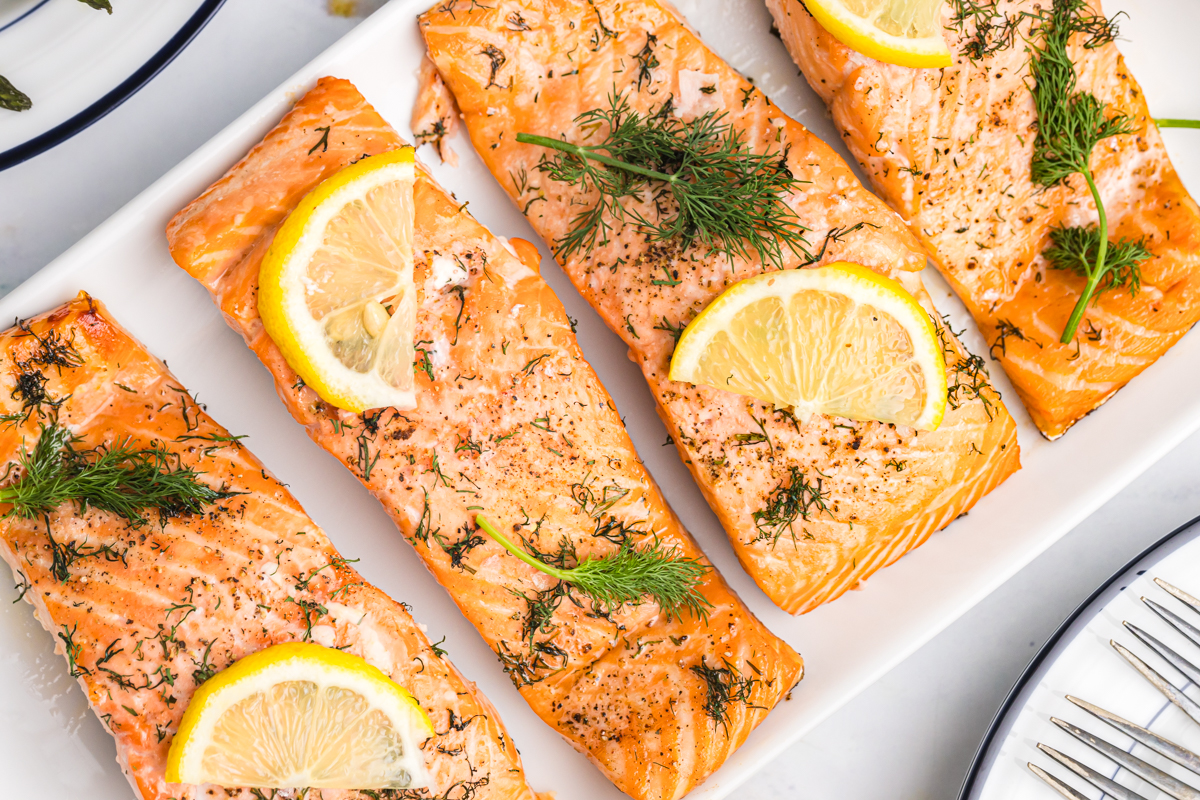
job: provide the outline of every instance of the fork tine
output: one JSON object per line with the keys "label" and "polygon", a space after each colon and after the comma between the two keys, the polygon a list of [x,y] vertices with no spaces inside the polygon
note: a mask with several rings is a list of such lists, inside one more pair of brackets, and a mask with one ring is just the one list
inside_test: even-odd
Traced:
{"label": "fork tine", "polygon": [[1179,708],[1194,721],[1200,724],[1200,705],[1184,694],[1165,679],[1138,657],[1117,642],[1110,640],[1110,644],[1128,662],[1160,691],[1169,700]]}
{"label": "fork tine", "polygon": [[1057,718],[1051,718],[1051,722],[1069,734],[1135,775],[1151,784],[1177,800],[1200,800],[1200,792],[1150,764],[1069,723]]}
{"label": "fork tine", "polygon": [[1160,578],[1155,578],[1155,583],[1182,602],[1191,607],[1193,611],[1200,613],[1200,600],[1195,597],[1165,581]]}
{"label": "fork tine", "polygon": [[1186,621],[1170,610],[1153,600],[1143,597],[1143,602],[1164,620],[1195,645],[1200,647],[1200,629]]}
{"label": "fork tine", "polygon": [[1200,774],[1200,756],[1114,714],[1071,695],[1066,695],[1067,700],[1152,750],[1197,774]]}
{"label": "fork tine", "polygon": [[1056,791],[1062,796],[1068,800],[1087,800],[1089,799],[1041,768],[1029,761],[1027,765],[1029,769],[1043,781]]}
{"label": "fork tine", "polygon": [[1144,643],[1194,683],[1200,684],[1200,671],[1197,667],[1160,641],[1137,626],[1125,620],[1122,624]]}
{"label": "fork tine", "polygon": [[1132,791],[1104,776],[1072,758],[1042,743],[1038,743],[1037,747],[1052,758],[1081,777],[1089,783],[1117,800],[1147,800],[1143,796]]}

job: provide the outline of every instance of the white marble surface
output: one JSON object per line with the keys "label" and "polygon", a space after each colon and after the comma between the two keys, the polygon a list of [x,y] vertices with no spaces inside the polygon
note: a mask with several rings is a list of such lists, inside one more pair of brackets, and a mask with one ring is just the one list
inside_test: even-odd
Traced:
{"label": "white marble surface", "polygon": [[[1011,581],[816,729],[742,788],[738,797],[788,800],[907,798],[935,800],[957,797],[962,778],[995,710],[1033,653],[1066,615],[1106,577],[1155,540],[1200,512],[1200,437],[1186,441]],[[63,251],[359,21],[328,16],[324,0],[228,0],[223,10],[175,62],[123,106],[63,146],[0,174],[0,294],[7,292]],[[1172,132],[1173,149],[1193,142]],[[1185,115],[1189,108],[1165,108],[1159,113]]]}

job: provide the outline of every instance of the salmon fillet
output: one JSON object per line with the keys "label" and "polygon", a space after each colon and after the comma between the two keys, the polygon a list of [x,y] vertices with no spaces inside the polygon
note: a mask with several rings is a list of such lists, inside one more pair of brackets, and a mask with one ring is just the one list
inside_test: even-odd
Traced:
{"label": "salmon fillet", "polygon": [[[606,243],[559,261],[579,291],[630,349],[630,357],[642,370],[679,452],[725,529],[742,564],[769,597],[789,613],[803,613],[835,598],[922,543],[961,514],[1019,467],[1015,425],[988,381],[981,359],[965,352],[939,318],[919,280],[926,256],[898,217],[862,187],[842,160],[709,50],[668,6],[651,0],[509,0],[489,5],[451,1],[424,14],[419,22],[432,59],[456,98],[476,151],[542,237],[553,246],[565,235],[577,210],[593,205],[596,197],[538,172],[542,148],[515,143],[517,131],[598,143],[607,132],[580,131],[574,120],[580,113],[605,106],[615,90],[640,114],[659,113],[667,102],[686,119],[707,111],[724,112],[754,152],[783,152],[792,175],[807,183],[788,201],[808,231],[809,260],[785,250],[785,268],[851,260],[901,281],[939,323],[949,366],[950,408],[937,432],[920,432],[891,425],[817,416],[804,424],[764,403],[725,391],[668,380],[669,363],[678,332],[732,283],[764,271],[761,264],[659,242],[651,246],[636,225],[614,222]],[[798,495],[797,476],[806,481],[805,509],[784,532],[765,524],[786,489]],[[635,204],[636,212],[653,220],[658,211],[651,200]]]}
{"label": "salmon fillet", "polygon": [[[302,196],[323,179],[355,159],[400,146],[403,142],[348,81],[324,77],[247,157],[171,222],[169,236],[173,258],[208,288],[229,321],[271,371],[283,402],[314,440],[348,467],[382,503],[436,578],[484,638],[532,709],[602,770],[621,790],[636,798],[678,798],[717,768],[802,676],[802,662],[792,649],[765,629],[713,569],[701,586],[712,607],[707,619],[667,617],[653,604],[626,606],[609,614],[515,558],[477,530],[473,518],[480,512],[549,553],[566,541],[579,559],[614,551],[620,541],[638,544],[656,538],[686,557],[704,558],[641,464],[611,400],[579,349],[565,311],[539,273],[536,248],[495,238],[422,171],[417,172],[414,252],[418,307],[416,337],[427,354],[419,362],[416,411],[374,410],[360,416],[339,411],[302,386],[262,327],[255,302],[259,263],[276,229]],[[326,127],[328,148],[312,147]]]}
{"label": "salmon fillet", "polygon": [[535,798],[525,782],[520,759],[495,710],[430,643],[407,609],[361,578],[278,480],[236,439],[213,421],[161,363],[112,320],[98,302],[83,294],[76,300],[0,334],[1,405],[7,422],[0,430],[0,458],[11,469],[40,436],[40,425],[56,420],[82,440],[76,447],[89,448],[132,440],[141,448],[161,444],[185,466],[200,471],[204,483],[239,493],[194,515],[153,516],[138,528],[117,515],[68,503],[40,519],[5,518],[0,525],[0,552],[13,570],[22,591],[86,693],[91,707],[116,741],[118,762],[141,800],[260,799],[249,790],[165,783],[167,753],[193,691],[203,680],[241,658],[277,643],[308,640],[360,655],[414,694],[438,731],[422,748],[433,781],[430,790],[374,792],[311,790],[308,799],[335,800],[424,797]]}
{"label": "salmon fillet", "polygon": [[[1066,185],[1046,188],[1031,182],[1030,167],[1036,133],[1036,114],[1028,82],[1029,50],[1019,36],[1015,45],[973,61],[965,51],[971,32],[946,31],[955,62],[943,70],[918,70],[880,63],[848,49],[821,28],[798,0],[766,0],[786,45],[813,89],[827,102],[846,144],[884,199],[900,213],[968,308],[1041,432],[1050,440],[1058,437],[1160,357],[1200,318],[1200,211],[1175,172],[1139,87],[1113,43],[1087,50],[1076,36],[1070,47],[1081,91],[1092,92],[1106,107],[1106,115],[1127,114],[1135,118],[1137,133],[1102,140],[1092,153],[1091,166],[1107,211],[1110,240],[1145,237],[1153,258],[1142,264],[1142,288],[1135,296],[1124,290],[1104,291],[1089,309],[1073,344],[1058,341],[1086,281],[1075,273],[1050,268],[1043,255],[1053,226],[1095,225],[1098,215],[1084,179],[1076,174]],[[1010,15],[1036,10],[1040,0],[1001,0],[996,11]],[[1027,36],[1030,21],[1019,28]]]}

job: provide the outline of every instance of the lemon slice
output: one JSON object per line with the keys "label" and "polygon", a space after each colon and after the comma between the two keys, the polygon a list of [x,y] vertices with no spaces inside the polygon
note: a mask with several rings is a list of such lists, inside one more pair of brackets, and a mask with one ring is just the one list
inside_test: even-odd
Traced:
{"label": "lemon slice", "polygon": [[279,229],[260,266],[258,306],[265,329],[292,368],[325,402],[355,413],[378,407],[414,408],[414,337],[416,301],[412,253],[415,165],[413,148],[407,147],[363,159],[331,176],[305,196]]}
{"label": "lemon slice", "polygon": [[412,696],[360,657],[310,643],[291,643],[272,646],[242,659],[205,682],[193,695],[170,747],[165,777],[167,782],[255,788],[402,789],[428,787],[428,777],[419,745],[434,733],[431,721]]}
{"label": "lemon slice", "polygon": [[944,414],[948,394],[942,344],[928,314],[900,284],[859,265],[841,262],[820,268],[770,272],[733,284],[684,329],[670,364],[670,379],[723,389],[791,409],[803,421],[814,413],[900,424],[926,430],[936,429]]}
{"label": "lemon slice", "polygon": [[945,0],[805,0],[804,4],[819,24],[842,43],[867,56],[886,63],[915,68],[939,68],[951,65],[953,59],[943,37],[942,8]]}

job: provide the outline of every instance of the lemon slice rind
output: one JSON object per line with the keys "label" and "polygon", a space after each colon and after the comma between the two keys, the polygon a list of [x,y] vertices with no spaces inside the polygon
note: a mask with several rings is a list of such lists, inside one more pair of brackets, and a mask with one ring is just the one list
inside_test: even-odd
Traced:
{"label": "lemon slice rind", "polygon": [[[839,262],[820,268],[769,272],[735,283],[702,311],[684,330],[672,356],[669,374],[671,380],[701,384],[754,397],[782,408],[792,408],[798,418],[806,419],[812,412],[901,424],[924,430],[936,429],[944,416],[947,396],[946,371],[942,344],[929,314],[899,283],[859,265]],[[756,302],[774,298],[784,304],[798,292],[812,290],[837,294],[889,316],[903,328],[911,343],[910,359],[923,381],[924,398],[919,415],[911,418],[897,418],[885,413],[869,416],[845,413],[829,408],[828,399],[753,393],[745,389],[759,376],[740,376],[736,384],[732,375],[726,382],[707,379],[703,362],[715,337],[731,328],[739,314]],[[797,341],[793,324],[788,331],[794,354],[799,348],[818,349],[821,343]],[[785,363],[780,369],[784,373],[799,374],[799,369]]]}
{"label": "lemon slice rind", "polygon": [[[362,658],[317,644],[300,642],[276,645],[242,658],[204,683],[193,694],[170,748],[165,778],[170,783],[234,785],[249,788],[310,788],[355,789],[420,788],[429,786],[429,777],[419,745],[435,733],[431,721],[412,695]],[[357,695],[368,700],[369,712],[383,714],[404,745],[401,758],[390,761],[383,775],[377,765],[367,780],[345,780],[345,768],[331,770],[344,778],[330,783],[327,763],[322,776],[310,766],[293,767],[287,774],[269,775],[271,767],[264,764],[261,779],[248,779],[243,775],[230,784],[230,777],[212,773],[211,768],[215,734],[227,713],[280,685],[297,683],[314,684],[323,697],[326,690]],[[294,754],[304,743],[269,743],[265,751]],[[312,754],[313,761],[328,760],[328,754]]]}
{"label": "lemon slice rind", "polygon": [[[388,289],[360,299],[362,303],[393,298],[395,310],[378,338],[374,360],[369,369],[361,372],[345,364],[335,355],[322,320],[315,319],[306,302],[312,283],[306,268],[325,243],[326,231],[345,208],[391,182],[406,188],[410,213],[413,205],[411,194],[415,176],[415,160],[412,148],[405,147],[359,161],[328,178],[304,197],[279,229],[260,266],[258,307],[264,327],[291,367],[323,399],[337,407],[357,413],[379,407],[415,408],[412,332],[415,326],[416,292],[412,276],[411,217],[402,230],[386,233],[410,239],[402,255],[405,263],[398,265],[395,281]],[[394,363],[384,370],[393,380],[386,380],[380,373],[380,354],[391,353]],[[356,308],[348,306],[340,310],[355,313]]]}
{"label": "lemon slice rind", "polygon": [[937,26],[925,36],[917,38],[902,37],[880,29],[872,21],[854,13],[840,0],[806,0],[805,6],[821,26],[842,43],[862,54],[882,62],[912,68],[942,68],[953,64],[953,57],[941,33],[940,14],[942,0],[925,0],[937,8]]}

